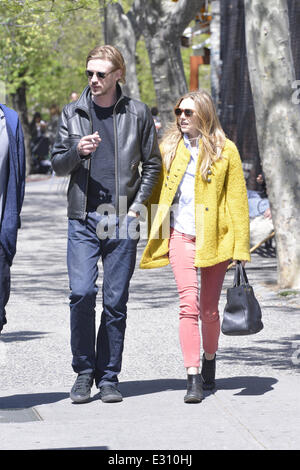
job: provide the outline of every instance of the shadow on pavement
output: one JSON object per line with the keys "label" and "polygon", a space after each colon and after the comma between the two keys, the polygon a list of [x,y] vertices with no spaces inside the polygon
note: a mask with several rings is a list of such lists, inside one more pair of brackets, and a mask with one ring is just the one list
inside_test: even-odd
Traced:
{"label": "shadow on pavement", "polygon": [[143,395],[161,392],[165,391],[184,390],[186,389],[186,381],[181,379],[158,379],[156,380],[133,381],[123,382],[120,385],[120,390],[123,396],[123,397],[127,397]]}
{"label": "shadow on pavement", "polygon": [[0,341],[2,341],[5,343],[13,342],[18,341],[27,341],[35,339],[38,339],[49,333],[37,331],[14,331],[16,332],[6,333],[2,333],[0,337]]}
{"label": "shadow on pavement", "polygon": [[69,397],[69,393],[61,392],[52,392],[48,393],[24,394],[22,394],[3,397],[0,397],[0,409],[20,409],[29,408],[41,405],[53,403],[63,400]]}
{"label": "shadow on pavement", "polygon": [[[262,395],[274,389],[273,385],[277,383],[277,379],[270,377],[244,376],[236,377],[216,379],[216,389],[213,393],[223,390],[243,389],[234,395]],[[120,383],[120,390],[124,398],[129,397],[169,391],[182,390],[186,390],[186,380],[178,379],[159,379],[157,380],[131,381]],[[22,394],[0,397],[0,409],[23,409],[57,402],[69,398],[69,393],[63,392],[50,392],[48,393]],[[97,394],[91,401],[93,401],[98,398]]]}
{"label": "shadow on pavement", "polygon": [[105,446],[95,446],[93,447],[77,447],[53,448],[48,448],[45,450],[50,451],[54,451],[58,450],[62,451],[77,450],[109,450],[109,447]]}
{"label": "shadow on pavement", "polygon": [[[243,389],[234,395],[262,395],[272,390],[273,390],[273,385],[279,381],[272,377],[244,376],[235,377],[216,379],[216,388],[215,393],[219,390],[228,390]],[[134,381],[124,382],[120,384],[120,390],[123,396],[127,397],[143,395],[167,391],[186,390],[186,380],[178,379],[160,379],[156,380]]]}
{"label": "shadow on pavement", "polygon": [[223,361],[228,364],[234,364],[238,361],[254,367],[263,367],[265,366],[280,370],[292,370],[296,372],[300,372],[299,362],[294,355],[299,354],[300,346],[300,335],[296,334],[289,337],[284,337],[276,339],[264,339],[255,341],[255,346],[237,349],[232,347],[222,348],[222,350],[218,356],[218,359]]}
{"label": "shadow on pavement", "polygon": [[272,377],[245,376],[237,376],[228,378],[216,379],[216,384],[217,390],[228,390],[243,389],[233,395],[256,395],[262,395],[272,390],[273,390],[273,385],[279,381]]}

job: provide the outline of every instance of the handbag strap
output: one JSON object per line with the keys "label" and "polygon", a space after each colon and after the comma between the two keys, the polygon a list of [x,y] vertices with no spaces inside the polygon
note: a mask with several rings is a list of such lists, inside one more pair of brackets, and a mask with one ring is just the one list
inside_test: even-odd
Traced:
{"label": "handbag strap", "polygon": [[240,273],[238,265],[236,263],[235,268],[234,279],[233,283],[233,287],[236,287],[240,285]]}
{"label": "handbag strap", "polygon": [[236,266],[233,285],[234,287],[242,285],[249,286],[249,282],[247,276],[246,271],[244,267],[240,261],[237,261]]}

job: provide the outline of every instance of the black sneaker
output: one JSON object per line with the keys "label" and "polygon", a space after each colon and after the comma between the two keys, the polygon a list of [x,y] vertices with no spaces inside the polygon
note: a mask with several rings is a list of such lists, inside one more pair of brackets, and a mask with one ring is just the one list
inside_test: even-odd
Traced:
{"label": "black sneaker", "polygon": [[205,356],[205,354],[203,354],[202,363],[202,367],[201,374],[203,382],[203,389],[206,390],[213,390],[215,387],[215,383],[216,363],[216,353],[215,356],[212,360],[207,360]]}
{"label": "black sneaker", "polygon": [[93,384],[93,374],[87,373],[82,373],[84,374],[79,374],[71,390],[70,395],[71,400],[76,403],[83,403],[87,402],[90,398],[91,390],[91,388]]}
{"label": "black sneaker", "polygon": [[105,403],[109,403],[120,402],[123,400],[122,396],[120,392],[115,385],[107,384],[100,386],[100,396],[101,400]]}

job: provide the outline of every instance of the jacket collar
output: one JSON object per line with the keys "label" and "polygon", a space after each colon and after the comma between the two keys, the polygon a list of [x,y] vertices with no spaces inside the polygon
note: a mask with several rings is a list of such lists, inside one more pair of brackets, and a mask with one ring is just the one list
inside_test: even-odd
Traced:
{"label": "jacket collar", "polygon": [[176,152],[174,160],[174,164],[176,161],[176,165],[179,165],[181,169],[185,170],[190,160],[191,156],[189,149],[186,146],[184,142],[183,137],[179,142]]}
{"label": "jacket collar", "polygon": [[[83,110],[88,114],[89,114],[91,98],[90,86],[86,86],[76,103],[75,105],[75,109],[78,109]],[[117,82],[116,86],[117,90],[117,100],[115,105],[115,109],[119,104],[124,98],[124,97],[121,86]]]}
{"label": "jacket collar", "polygon": [[[174,159],[171,168],[173,167],[175,172],[180,172],[180,176],[184,174],[186,170],[191,158],[191,154],[189,149],[186,147],[183,137],[179,142],[176,151]],[[197,159],[196,168],[196,173],[198,172],[200,165],[201,159],[199,158]],[[200,139],[199,144],[199,151],[198,156],[200,152],[201,154],[202,148],[202,139]]]}

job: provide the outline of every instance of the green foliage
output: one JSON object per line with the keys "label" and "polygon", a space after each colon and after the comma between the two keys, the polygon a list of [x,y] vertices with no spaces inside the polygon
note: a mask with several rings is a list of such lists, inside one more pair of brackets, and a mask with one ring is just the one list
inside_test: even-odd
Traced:
{"label": "green foliage", "polygon": [[0,60],[1,76],[5,82],[6,93],[13,94],[24,81],[27,87],[28,106],[33,110],[47,108],[54,102],[61,106],[67,102],[70,92],[74,89],[81,91],[86,84],[84,73],[85,58],[89,50],[97,43],[101,42],[101,32],[98,0],[72,0],[52,1],[46,0],[1,0],[0,7]]}
{"label": "green foliage", "polygon": [[290,290],[280,291],[279,294],[280,296],[284,296],[285,297],[291,295],[299,295],[300,293],[300,291],[298,290],[292,289],[294,290]]}
{"label": "green foliage", "polygon": [[[69,101],[69,96],[72,90],[80,93],[87,83],[84,72],[85,68],[85,59],[90,49],[103,41],[101,26],[103,19],[100,15],[103,7],[113,0],[0,0],[0,78],[5,82],[6,94],[13,94],[24,81],[27,86],[27,104],[31,115],[38,110],[44,112],[46,120],[49,107],[53,104],[57,104],[60,108]],[[149,60],[143,37],[137,42],[137,70],[141,99],[151,107],[156,104],[156,99]],[[199,72],[200,86],[210,90],[209,66],[201,66]],[[189,83],[189,58],[193,52],[191,48],[182,48],[182,56],[188,85]],[[126,14],[131,7],[133,0],[122,0],[121,4]]]}

